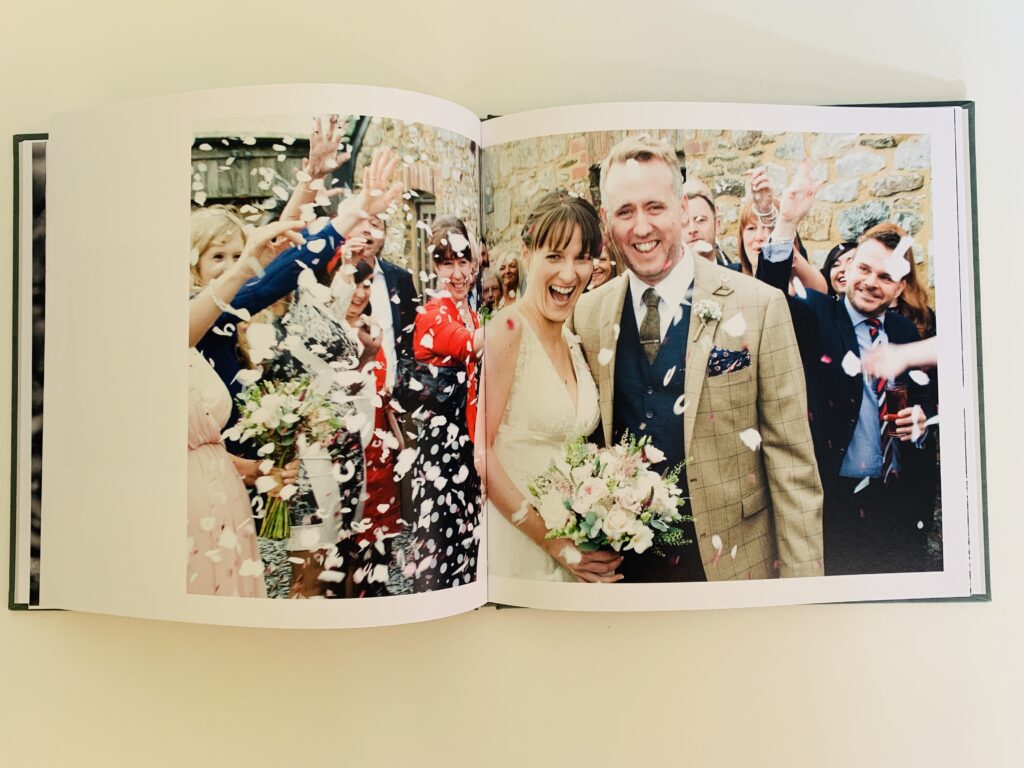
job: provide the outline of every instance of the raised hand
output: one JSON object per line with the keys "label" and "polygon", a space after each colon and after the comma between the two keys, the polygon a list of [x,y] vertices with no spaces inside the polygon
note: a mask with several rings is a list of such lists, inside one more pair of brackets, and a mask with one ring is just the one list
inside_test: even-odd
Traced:
{"label": "raised hand", "polygon": [[815,195],[824,182],[815,182],[811,177],[811,165],[809,160],[804,160],[799,165],[791,183],[780,195],[780,217],[789,224],[796,226],[806,215],[813,204]]}
{"label": "raised hand", "polygon": [[305,226],[305,222],[294,220],[273,222],[258,228],[247,228],[246,244],[241,255],[234,268],[250,273],[247,277],[257,274],[261,274],[264,267],[290,245],[302,245],[306,243],[300,232]]}
{"label": "raised hand", "polygon": [[349,152],[338,151],[346,132],[347,122],[340,121],[338,115],[330,115],[325,121],[323,117],[315,118],[309,141],[309,156],[303,161],[302,172],[310,178],[304,179],[300,174],[300,180],[310,181],[323,178],[330,172],[334,171],[350,158]]}
{"label": "raised hand", "polygon": [[764,215],[771,214],[773,207],[774,195],[768,175],[765,167],[761,166],[744,173],[748,176],[747,191],[756,211]]}
{"label": "raised hand", "polygon": [[401,183],[391,181],[400,158],[387,147],[375,149],[370,162],[363,172],[363,183],[359,192],[343,200],[339,205],[333,223],[339,233],[346,235],[358,224],[367,218],[383,215],[401,193],[403,188]]}

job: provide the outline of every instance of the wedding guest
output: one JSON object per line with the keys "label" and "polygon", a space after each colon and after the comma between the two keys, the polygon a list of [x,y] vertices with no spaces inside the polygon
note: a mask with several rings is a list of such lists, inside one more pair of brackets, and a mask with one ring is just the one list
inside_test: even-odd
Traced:
{"label": "wedding guest", "polygon": [[481,296],[482,300],[481,313],[485,312],[489,315],[494,313],[497,309],[497,305],[502,295],[500,284],[497,274],[490,267],[486,267],[482,270],[481,281]]}
{"label": "wedding guest", "polygon": [[[381,347],[377,353],[370,383],[363,394],[362,401],[368,405],[369,414],[363,436],[365,468],[365,486],[362,519],[355,525],[353,574],[354,592],[359,597],[388,595],[389,568],[393,559],[392,547],[394,539],[404,528],[399,486],[395,479],[396,457],[405,444],[386,384],[387,359]],[[373,270],[365,261],[357,260],[354,266],[353,280],[354,292],[346,314],[346,323],[354,338],[362,320],[369,316]]]}
{"label": "wedding guest", "polygon": [[821,273],[826,282],[827,292],[829,296],[838,297],[844,295],[846,282],[845,277],[845,271],[854,256],[857,245],[856,241],[847,241],[834,246],[828,253],[821,269]]}
{"label": "wedding guest", "polygon": [[418,410],[417,454],[412,469],[412,505],[418,516],[414,530],[416,558],[413,591],[421,592],[461,585],[475,580],[480,531],[480,483],[474,464],[474,438],[477,408],[477,358],[483,348],[483,335],[477,316],[469,307],[466,300],[472,282],[474,257],[468,229],[462,220],[452,216],[439,218],[433,223],[430,247],[438,290],[415,320],[414,349],[417,381],[423,403]]}
{"label": "wedding guest", "polygon": [[607,246],[600,250],[599,254],[592,258],[592,275],[587,290],[593,290],[608,282],[619,274],[618,263],[613,247]]}
{"label": "wedding guest", "polygon": [[[824,561],[826,575],[909,572],[935,569],[927,553],[926,534],[932,525],[936,487],[935,439],[924,423],[936,410],[930,389],[903,373],[891,382],[865,373],[862,363],[878,345],[915,343],[921,338],[913,323],[890,308],[905,290],[914,263],[912,249],[904,247],[906,233],[894,225],[881,224],[863,233],[845,273],[845,290],[839,301],[811,289],[789,301],[795,325],[805,330],[798,337],[807,371],[809,413],[824,493]],[[785,192],[780,220],[773,237],[780,245],[791,239],[797,222],[810,206],[815,186],[803,172]],[[783,244],[780,253],[766,248],[765,262],[792,255]]]}
{"label": "wedding guest", "polygon": [[[220,434],[230,414],[231,400],[224,383],[194,346],[219,317],[221,305],[231,301],[241,286],[254,275],[262,251],[273,238],[288,234],[294,235],[299,225],[285,222],[271,225],[254,231],[237,259],[218,246],[206,250],[193,266],[193,282],[200,283],[189,305],[188,494],[188,557],[186,589],[191,594],[264,597],[266,593],[252,514],[243,478],[254,483],[258,470],[253,461],[230,455]],[[295,476],[295,468],[287,468],[283,475],[290,480]]]}
{"label": "wedding guest", "polygon": [[[741,208],[739,219],[739,260],[743,274],[757,275],[762,250],[769,240],[779,243],[779,237],[774,231],[780,217],[780,200],[775,197],[766,170],[762,167],[750,171],[748,199]],[[796,289],[790,280],[797,279],[802,287],[822,292],[827,292],[827,281],[808,261],[798,233],[794,229],[786,244],[791,244],[793,255],[791,273],[787,279],[784,293],[793,293]],[[809,161],[803,161],[798,168],[797,174],[810,175]],[[758,208],[771,208],[772,214],[768,217],[758,213]],[[815,192],[822,185],[819,181],[814,187]]]}
{"label": "wedding guest", "polygon": [[740,270],[740,265],[731,263],[718,244],[719,223],[714,202],[710,195],[700,191],[687,192],[690,217],[684,229],[684,241],[697,255],[722,266]]}
{"label": "wedding guest", "polygon": [[498,304],[498,308],[513,305],[517,299],[520,289],[520,268],[516,254],[510,251],[505,253],[496,259],[496,265],[501,284],[502,294]]}

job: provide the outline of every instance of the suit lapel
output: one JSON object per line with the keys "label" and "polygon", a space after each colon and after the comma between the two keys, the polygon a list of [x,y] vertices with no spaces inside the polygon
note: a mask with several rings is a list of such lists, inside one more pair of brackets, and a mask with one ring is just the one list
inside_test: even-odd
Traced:
{"label": "suit lapel", "polygon": [[394,335],[398,337],[403,331],[401,323],[400,310],[400,301],[395,301],[395,297],[399,295],[398,281],[393,273],[393,269],[391,264],[383,259],[379,259],[381,268],[388,294],[390,305],[390,309],[392,316],[392,326]]}
{"label": "suit lapel", "polygon": [[846,350],[860,358],[860,347],[853,324],[846,305],[846,297],[835,303],[834,314],[835,323],[841,339]]}
{"label": "suit lapel", "polygon": [[[609,291],[597,311],[594,319],[599,325],[599,349],[593,360],[592,364],[596,362],[599,368],[600,405],[602,424],[606,446],[612,446],[613,409],[616,355],[618,336],[616,331],[619,327],[625,307],[625,303],[629,284],[627,277],[621,276],[614,289]],[[611,350],[611,357],[607,364],[602,366],[599,361],[600,350]],[[601,320],[614,317],[612,322]]]}
{"label": "suit lapel", "polygon": [[717,303],[723,317],[726,310],[726,303],[733,291],[728,284],[728,275],[719,275],[721,271],[701,257],[692,256],[694,263],[694,284],[689,322],[684,387],[684,439],[685,454],[690,456],[690,442],[703,386],[706,378],[708,362],[720,320],[701,321],[697,310],[703,300]]}

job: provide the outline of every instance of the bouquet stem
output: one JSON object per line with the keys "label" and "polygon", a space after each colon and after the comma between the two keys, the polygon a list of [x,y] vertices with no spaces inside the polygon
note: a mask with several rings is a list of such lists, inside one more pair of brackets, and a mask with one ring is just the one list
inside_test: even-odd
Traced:
{"label": "bouquet stem", "polygon": [[284,540],[290,536],[290,518],[288,502],[276,496],[268,502],[266,513],[259,532],[259,537],[275,540]]}

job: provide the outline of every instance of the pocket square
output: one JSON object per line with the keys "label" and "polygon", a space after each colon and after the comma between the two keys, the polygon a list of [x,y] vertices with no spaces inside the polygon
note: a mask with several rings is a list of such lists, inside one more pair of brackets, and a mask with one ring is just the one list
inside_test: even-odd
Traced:
{"label": "pocket square", "polygon": [[738,371],[750,366],[751,362],[749,350],[730,350],[715,346],[710,353],[707,369],[707,376],[712,377]]}

